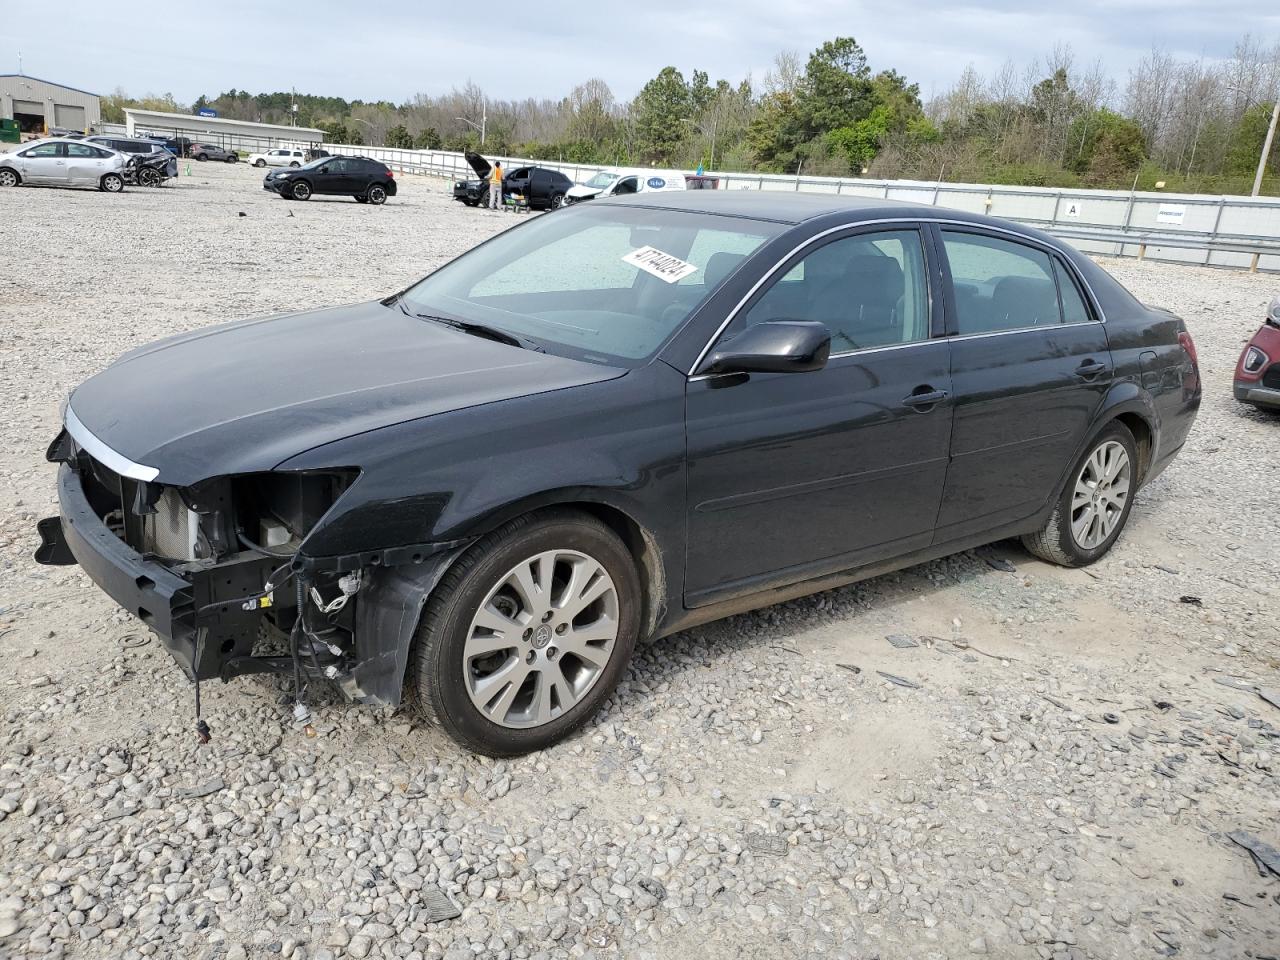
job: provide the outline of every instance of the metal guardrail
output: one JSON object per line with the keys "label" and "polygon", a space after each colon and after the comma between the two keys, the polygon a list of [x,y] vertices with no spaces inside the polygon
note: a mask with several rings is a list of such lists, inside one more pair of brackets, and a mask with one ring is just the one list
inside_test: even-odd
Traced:
{"label": "metal guardrail", "polygon": [[[1116,244],[1122,247],[1137,246],[1136,258],[1140,260],[1146,258],[1150,248],[1168,248],[1204,251],[1211,256],[1213,252],[1242,254],[1250,257],[1249,272],[1258,272],[1262,256],[1280,257],[1280,240],[1260,242],[1246,238],[1210,237],[1198,234],[1181,235],[1169,233],[1063,227],[1059,224],[1032,224],[1061,238],[1099,243]],[[1125,255],[1123,251],[1117,251],[1117,255]]]}

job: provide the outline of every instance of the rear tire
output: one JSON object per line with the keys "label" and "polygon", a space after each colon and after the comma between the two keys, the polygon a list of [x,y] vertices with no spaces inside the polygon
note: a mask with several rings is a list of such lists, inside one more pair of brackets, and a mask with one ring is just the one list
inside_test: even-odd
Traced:
{"label": "rear tire", "polygon": [[115,193],[122,192],[124,185],[124,181],[120,175],[113,173],[108,173],[101,178],[100,183],[100,189],[104,192]]}
{"label": "rear tire", "polygon": [[232,154],[225,158],[225,162],[233,164],[238,162],[239,159],[237,155]]}
{"label": "rear tire", "polygon": [[1021,537],[1024,545],[1036,557],[1066,567],[1081,567],[1095,562],[1111,549],[1126,524],[1138,486],[1138,460],[1133,435],[1122,423],[1112,421],[1096,436],[1073,467],[1066,485],[1049,519],[1041,530]]}
{"label": "rear tire", "polygon": [[375,205],[380,205],[384,204],[387,198],[386,189],[378,184],[372,184],[366,192],[366,198],[369,203]]}
{"label": "rear tire", "polygon": [[292,168],[297,168],[301,165],[296,161],[293,161],[288,165]]}
{"label": "rear tire", "polygon": [[409,684],[417,712],[468,749],[494,757],[514,756],[549,747],[585,722],[609,696],[625,670],[640,630],[642,593],[636,567],[626,547],[615,533],[595,518],[572,511],[556,510],[516,518],[478,541],[454,563],[431,596],[419,624],[410,657]]}
{"label": "rear tire", "polygon": [[200,162],[205,162],[208,158],[206,154],[200,153],[202,154],[198,154],[193,158]]}
{"label": "rear tire", "polygon": [[564,195],[558,192],[553,194],[550,199],[549,206],[552,210],[558,209],[564,204]]}

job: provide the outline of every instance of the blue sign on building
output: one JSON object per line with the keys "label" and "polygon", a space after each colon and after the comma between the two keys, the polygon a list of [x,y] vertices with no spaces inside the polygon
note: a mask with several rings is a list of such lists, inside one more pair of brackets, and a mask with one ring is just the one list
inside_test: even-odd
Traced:
{"label": "blue sign on building", "polygon": [[216,118],[218,115],[216,110],[209,108],[201,108],[198,112],[198,116],[208,118]]}

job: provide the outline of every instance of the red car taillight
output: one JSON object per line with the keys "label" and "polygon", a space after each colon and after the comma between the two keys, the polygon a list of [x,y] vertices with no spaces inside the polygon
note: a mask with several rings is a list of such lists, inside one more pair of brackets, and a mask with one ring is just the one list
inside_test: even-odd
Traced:
{"label": "red car taillight", "polygon": [[388,168],[386,171],[386,176],[389,178],[394,178],[394,173]]}
{"label": "red car taillight", "polygon": [[1186,352],[1193,364],[1198,364],[1198,357],[1196,347],[1190,334],[1184,330],[1178,334],[1178,341],[1183,350]]}

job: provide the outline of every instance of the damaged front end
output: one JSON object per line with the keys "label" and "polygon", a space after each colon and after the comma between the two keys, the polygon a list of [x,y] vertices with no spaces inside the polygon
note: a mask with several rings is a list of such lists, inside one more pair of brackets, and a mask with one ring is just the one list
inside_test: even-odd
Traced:
{"label": "damaged front end", "polygon": [[159,636],[189,679],[197,682],[265,672],[292,674],[299,685],[322,678],[333,682],[349,699],[365,704],[399,705],[408,652],[424,601],[462,545],[444,544],[315,557],[307,552],[307,539],[360,474],[356,469],[258,473],[209,479],[183,488],[163,484],[154,469],[133,463],[107,449],[83,429],[63,429],[46,455],[58,464],[59,515],[38,523],[42,544],[35,557],[41,564],[78,564],[106,592]]}

